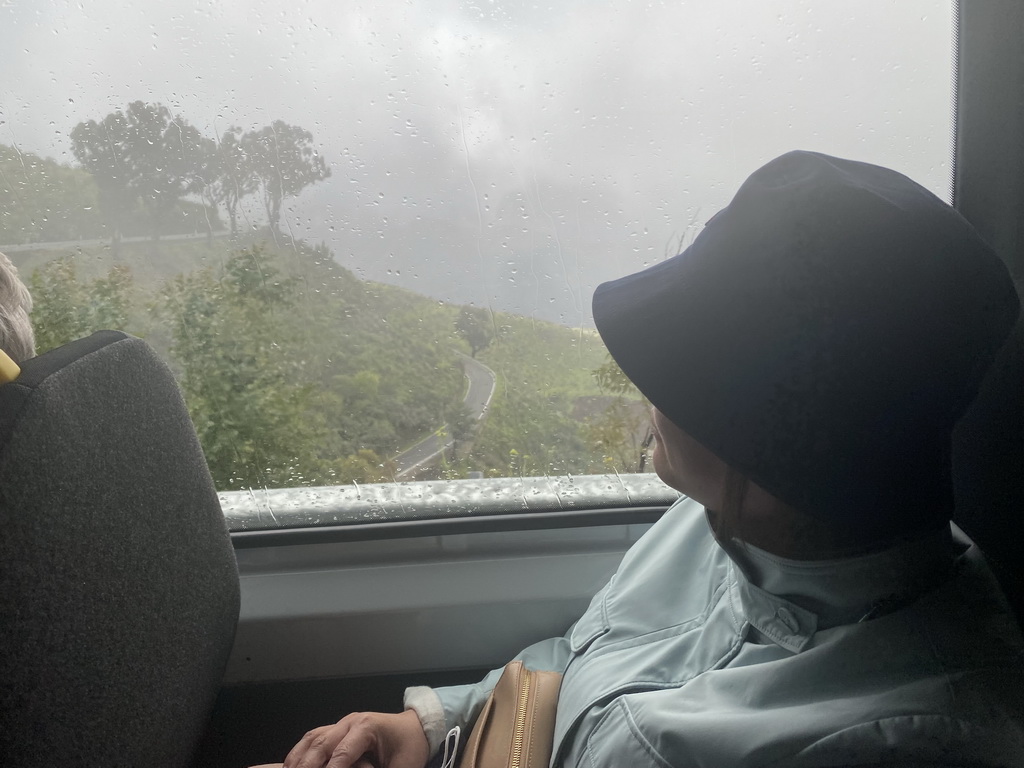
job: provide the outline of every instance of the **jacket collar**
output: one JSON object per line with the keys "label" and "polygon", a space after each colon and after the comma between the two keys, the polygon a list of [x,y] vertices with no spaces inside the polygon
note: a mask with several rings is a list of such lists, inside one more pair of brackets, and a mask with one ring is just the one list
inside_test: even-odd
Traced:
{"label": "jacket collar", "polygon": [[869,620],[909,604],[947,579],[951,574],[957,552],[949,526],[918,538],[866,555],[829,560],[809,561],[783,558],[736,539],[721,545],[732,561],[733,579],[746,620],[770,640],[794,652],[802,650],[817,630]]}

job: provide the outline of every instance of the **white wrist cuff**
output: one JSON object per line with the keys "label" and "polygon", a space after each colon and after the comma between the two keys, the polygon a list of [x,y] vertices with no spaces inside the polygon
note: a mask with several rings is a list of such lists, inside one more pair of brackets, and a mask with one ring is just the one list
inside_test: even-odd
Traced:
{"label": "white wrist cuff", "polygon": [[432,688],[424,686],[415,686],[406,688],[404,695],[404,709],[411,709],[416,712],[428,742],[431,758],[436,754],[447,732],[444,710],[440,699]]}

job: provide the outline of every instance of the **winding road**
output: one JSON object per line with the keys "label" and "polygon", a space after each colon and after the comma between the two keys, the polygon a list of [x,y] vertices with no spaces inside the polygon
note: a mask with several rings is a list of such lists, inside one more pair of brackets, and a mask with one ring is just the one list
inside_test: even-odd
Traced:
{"label": "winding road", "polygon": [[[468,385],[464,402],[471,415],[478,421],[482,419],[493,396],[496,384],[496,374],[488,367],[470,356],[459,353]],[[449,435],[447,423],[427,437],[394,458],[397,465],[395,479],[403,479],[436,457],[451,446],[453,442]]]}

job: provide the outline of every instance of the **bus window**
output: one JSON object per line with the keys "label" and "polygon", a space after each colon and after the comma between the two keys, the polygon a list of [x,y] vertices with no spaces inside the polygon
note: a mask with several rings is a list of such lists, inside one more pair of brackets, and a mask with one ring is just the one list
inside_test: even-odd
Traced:
{"label": "bus window", "polygon": [[[623,487],[659,500],[667,491],[644,472],[648,409],[605,352],[592,324],[590,301],[595,285],[661,260],[685,246],[753,168],[794,147],[821,151],[895,167],[948,200],[951,164],[952,10],[934,2],[823,4],[805,0],[700,4],[556,1],[540,6],[506,2],[350,6],[316,0],[287,10],[271,2],[127,4],[106,0],[83,7],[43,0],[0,7],[0,35],[7,77],[0,93],[0,248],[18,265],[35,298],[34,322],[41,352],[101,328],[119,328],[147,339],[177,375],[218,488],[244,528],[282,525],[274,511],[293,503],[295,525],[338,521],[337,505],[366,504],[349,519],[377,519],[396,491],[397,482],[476,480],[473,492],[456,483],[441,507],[426,505],[425,517],[460,509],[460,493],[492,499],[543,497],[547,505]],[[309,513],[329,497],[335,513]]]}

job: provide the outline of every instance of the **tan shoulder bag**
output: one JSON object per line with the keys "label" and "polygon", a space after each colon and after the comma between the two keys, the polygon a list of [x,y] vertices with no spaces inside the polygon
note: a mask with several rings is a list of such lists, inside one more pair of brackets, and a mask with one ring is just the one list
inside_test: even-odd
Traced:
{"label": "tan shoulder bag", "polygon": [[459,768],[547,768],[551,758],[556,707],[562,676],[557,672],[529,670],[518,660],[506,665],[502,674],[475,723],[458,762]]}

